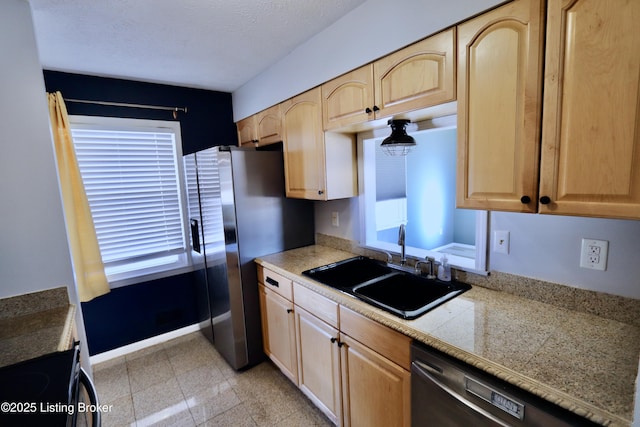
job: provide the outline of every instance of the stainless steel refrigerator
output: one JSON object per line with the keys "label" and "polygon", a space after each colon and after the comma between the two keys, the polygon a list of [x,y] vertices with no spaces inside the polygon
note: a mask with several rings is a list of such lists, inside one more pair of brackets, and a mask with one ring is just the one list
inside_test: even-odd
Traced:
{"label": "stainless steel refrigerator", "polygon": [[315,239],[313,205],[310,201],[285,198],[283,155],[279,144],[266,150],[232,147],[216,147],[185,156],[184,162],[187,183],[193,262],[196,267],[194,278],[198,292],[198,307],[201,330],[211,341],[220,353],[234,369],[241,369],[263,361],[260,309],[255,258],[266,255],[313,244]]}

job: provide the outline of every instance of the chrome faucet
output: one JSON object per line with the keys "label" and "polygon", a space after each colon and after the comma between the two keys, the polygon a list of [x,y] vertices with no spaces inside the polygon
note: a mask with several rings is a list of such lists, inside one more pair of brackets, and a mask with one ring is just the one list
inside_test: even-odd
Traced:
{"label": "chrome faucet", "polygon": [[399,230],[398,243],[401,247],[401,254],[400,265],[403,266],[405,265],[407,261],[406,257],[405,248],[405,225],[401,223]]}
{"label": "chrome faucet", "polygon": [[425,261],[420,261],[416,262],[415,266],[415,270],[416,274],[421,275],[422,271],[420,267],[422,264],[426,264],[428,268],[427,275],[427,279],[436,279],[436,271],[440,263],[432,257],[425,257]]}

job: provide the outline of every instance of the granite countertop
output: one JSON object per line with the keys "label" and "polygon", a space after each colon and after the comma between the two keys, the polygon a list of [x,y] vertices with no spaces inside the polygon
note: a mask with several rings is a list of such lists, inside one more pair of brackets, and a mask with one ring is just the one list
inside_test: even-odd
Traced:
{"label": "granite countertop", "polygon": [[73,328],[75,313],[75,306],[69,303],[66,288],[59,288],[0,300],[0,367],[9,365],[57,351],[69,349],[73,338]]}
{"label": "granite countertop", "polygon": [[633,417],[635,388],[640,350],[640,327],[586,313],[571,310],[507,293],[476,286],[470,290],[414,320],[404,320],[301,275],[302,271],[355,256],[355,254],[323,246],[316,245],[258,258],[256,262],[362,314],[446,353],[596,422],[608,426],[630,426]]}

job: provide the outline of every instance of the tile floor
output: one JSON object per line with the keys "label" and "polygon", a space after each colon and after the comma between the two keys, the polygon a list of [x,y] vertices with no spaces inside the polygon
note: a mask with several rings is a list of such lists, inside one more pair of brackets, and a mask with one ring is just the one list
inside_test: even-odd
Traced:
{"label": "tile floor", "polygon": [[197,332],[94,366],[94,380],[101,404],[112,405],[111,410],[103,414],[103,426],[261,426],[332,426],[331,422],[269,361],[242,372],[235,372],[201,333]]}

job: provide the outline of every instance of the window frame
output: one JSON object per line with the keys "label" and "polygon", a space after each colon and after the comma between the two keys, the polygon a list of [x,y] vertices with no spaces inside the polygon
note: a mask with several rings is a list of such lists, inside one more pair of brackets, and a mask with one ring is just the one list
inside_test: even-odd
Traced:
{"label": "window frame", "polygon": [[[194,270],[189,232],[187,199],[184,172],[180,122],[174,121],[96,116],[70,115],[69,119],[71,129],[93,129],[121,131],[167,133],[173,133],[175,162],[176,169],[181,221],[183,248],[172,252],[154,256],[141,257],[139,261],[132,259],[114,262],[109,265],[105,265],[105,271],[111,289],[185,273],[190,272]],[[128,266],[132,267],[136,265],[143,265],[139,268],[122,268]]]}
{"label": "window frame", "polygon": [[[369,249],[395,254],[399,254],[399,245],[376,240],[372,242],[367,240],[367,234],[374,225],[371,224],[372,219],[367,219],[368,206],[375,202],[375,191],[367,192],[365,176],[365,168],[371,168],[371,165],[375,165],[375,159],[363,149],[366,141],[388,137],[389,129],[385,127],[357,133],[358,167],[358,177],[359,193],[358,200],[360,216],[360,246]],[[453,268],[484,275],[488,274],[487,265],[488,225],[489,218],[488,211],[478,210],[476,214],[475,235],[475,259],[471,259],[446,253],[448,261]],[[449,129],[457,127],[457,116],[454,115],[411,123],[407,129],[409,135],[413,132],[440,129]],[[444,254],[435,250],[429,250],[410,246],[406,246],[406,255],[420,259],[431,257],[438,261]]]}

